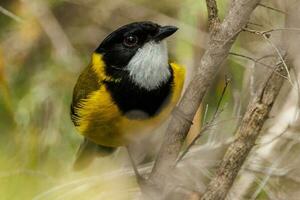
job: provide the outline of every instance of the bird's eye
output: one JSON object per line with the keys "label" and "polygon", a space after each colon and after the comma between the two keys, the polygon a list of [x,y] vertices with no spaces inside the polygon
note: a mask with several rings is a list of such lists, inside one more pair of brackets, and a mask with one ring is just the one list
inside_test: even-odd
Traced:
{"label": "bird's eye", "polygon": [[123,43],[124,45],[128,47],[132,47],[136,45],[138,43],[138,39],[137,36],[133,35],[128,35],[130,36],[125,37]]}

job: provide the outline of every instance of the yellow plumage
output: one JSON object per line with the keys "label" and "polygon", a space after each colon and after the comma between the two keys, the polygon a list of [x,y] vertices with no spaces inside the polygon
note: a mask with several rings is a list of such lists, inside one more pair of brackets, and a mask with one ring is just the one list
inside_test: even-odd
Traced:
{"label": "yellow plumage", "polygon": [[99,145],[114,147],[125,145],[139,136],[141,133],[149,131],[156,127],[168,117],[180,97],[184,81],[185,73],[185,68],[174,63],[170,64],[173,71],[173,82],[170,100],[161,110],[157,115],[146,119],[131,119],[123,115],[116,104],[114,102],[110,93],[109,93],[105,84],[101,84],[103,81],[114,82],[120,81],[109,76],[105,72],[105,65],[101,54],[94,53],[92,57],[91,67],[96,74],[99,80],[99,88],[88,95],[87,98],[80,100],[79,105],[75,110],[80,117],[78,121],[79,126],[77,126],[79,132],[87,138]]}

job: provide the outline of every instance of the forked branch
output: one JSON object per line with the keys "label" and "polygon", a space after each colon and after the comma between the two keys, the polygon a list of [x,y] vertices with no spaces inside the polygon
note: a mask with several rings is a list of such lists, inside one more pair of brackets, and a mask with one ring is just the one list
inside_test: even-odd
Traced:
{"label": "forked branch", "polygon": [[[225,19],[211,35],[207,50],[205,52],[201,60],[193,78],[190,83],[177,107],[177,111],[181,112],[181,115],[173,115],[173,116],[167,129],[163,143],[150,176],[148,180],[159,188],[163,188],[166,184],[167,177],[175,166],[177,158],[183,143],[191,126],[191,122],[204,96],[214,79],[222,63],[227,57],[232,46],[236,38],[248,22],[251,14],[261,0],[236,0]],[[208,6],[211,15],[210,20],[217,19],[217,8],[211,9],[211,6]],[[206,1],[209,2],[215,3],[211,1]]]}

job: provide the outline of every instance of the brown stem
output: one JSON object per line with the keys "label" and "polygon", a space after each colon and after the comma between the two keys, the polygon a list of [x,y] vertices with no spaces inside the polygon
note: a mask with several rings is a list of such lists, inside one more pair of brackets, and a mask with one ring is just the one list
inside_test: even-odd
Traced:
{"label": "brown stem", "polygon": [[253,147],[261,129],[263,125],[266,120],[276,98],[283,84],[284,77],[283,79],[278,73],[285,76],[288,75],[284,66],[284,62],[280,60],[280,64],[276,68],[277,73],[271,70],[271,73],[266,79],[264,83],[259,91],[256,95],[253,100],[249,105],[247,110],[244,116],[241,124],[236,134],[236,138],[232,144],[229,147],[217,171],[215,177],[211,181],[207,189],[201,199],[204,200],[221,200],[225,198],[235,179],[239,171],[250,151]]}

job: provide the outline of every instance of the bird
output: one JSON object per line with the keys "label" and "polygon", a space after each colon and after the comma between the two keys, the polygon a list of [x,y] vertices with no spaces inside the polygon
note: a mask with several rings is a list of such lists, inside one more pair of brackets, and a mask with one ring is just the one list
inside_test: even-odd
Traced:
{"label": "bird", "polygon": [[76,169],[82,169],[89,165],[94,158],[98,156],[103,157],[112,154],[116,148],[128,145],[137,141],[143,134],[156,128],[165,121],[171,113],[180,98],[185,78],[185,68],[178,64],[169,61],[168,50],[165,38],[166,39],[179,29],[175,26],[163,26],[150,21],[141,21],[127,24],[120,27],[108,35],[92,53],[90,63],[81,73],[78,78],[73,91],[73,95],[70,112],[72,121],[78,131],[84,138],[77,152],[74,167]]}

